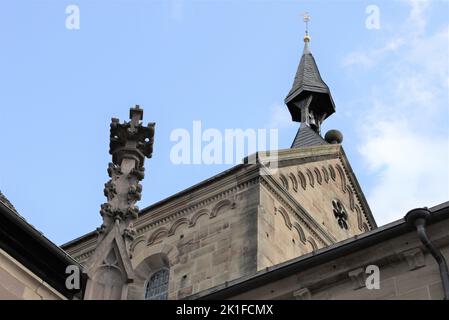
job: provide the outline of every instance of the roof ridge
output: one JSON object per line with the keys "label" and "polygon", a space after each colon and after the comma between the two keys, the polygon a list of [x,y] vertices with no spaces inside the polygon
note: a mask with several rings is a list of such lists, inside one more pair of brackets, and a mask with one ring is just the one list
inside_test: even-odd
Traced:
{"label": "roof ridge", "polygon": [[11,202],[8,199],[0,190],[0,202],[1,202],[7,207],[13,211],[17,214],[18,214],[18,212]]}

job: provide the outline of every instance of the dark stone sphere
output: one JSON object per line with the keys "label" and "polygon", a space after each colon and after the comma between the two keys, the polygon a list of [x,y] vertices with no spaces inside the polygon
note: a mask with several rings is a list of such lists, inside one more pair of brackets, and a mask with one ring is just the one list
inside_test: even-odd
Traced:
{"label": "dark stone sphere", "polygon": [[341,132],[338,130],[329,130],[325,135],[325,139],[328,143],[335,144],[341,144],[343,140],[343,136]]}

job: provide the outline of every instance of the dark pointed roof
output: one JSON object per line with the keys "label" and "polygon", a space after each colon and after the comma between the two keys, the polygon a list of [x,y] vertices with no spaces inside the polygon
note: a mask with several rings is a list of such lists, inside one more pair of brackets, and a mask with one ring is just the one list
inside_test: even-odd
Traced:
{"label": "dark pointed roof", "polygon": [[309,147],[310,146],[324,145],[328,144],[320,135],[307,125],[301,125],[292,144],[291,148]]}
{"label": "dark pointed roof", "polygon": [[[318,110],[320,113],[324,114],[326,119],[330,115],[335,112],[335,106],[328,87],[322,79],[317,66],[315,60],[310,51],[309,42],[309,38],[305,38],[304,50],[296,74],[293,85],[285,100],[294,121],[301,121],[300,111],[298,106],[304,103],[308,103],[310,108]],[[307,99],[312,95],[313,99]]]}
{"label": "dark pointed roof", "polygon": [[314,92],[318,92],[329,93],[329,89],[321,77],[313,55],[311,53],[308,40],[306,41],[304,47],[303,54],[300,61],[294,81],[292,88],[287,96],[286,101],[293,99],[300,91],[307,90]]}

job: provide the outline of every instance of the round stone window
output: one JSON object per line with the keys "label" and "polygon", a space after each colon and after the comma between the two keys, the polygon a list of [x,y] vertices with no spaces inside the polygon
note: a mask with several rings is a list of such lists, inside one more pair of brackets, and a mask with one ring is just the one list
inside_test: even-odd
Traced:
{"label": "round stone window", "polygon": [[334,216],[340,228],[347,230],[348,228],[348,216],[344,207],[342,203],[337,199],[333,200],[332,199],[332,204]]}

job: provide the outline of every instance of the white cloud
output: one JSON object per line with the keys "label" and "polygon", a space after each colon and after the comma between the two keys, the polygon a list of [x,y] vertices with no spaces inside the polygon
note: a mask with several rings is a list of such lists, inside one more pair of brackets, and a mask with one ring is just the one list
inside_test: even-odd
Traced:
{"label": "white cloud", "polygon": [[427,22],[425,18],[426,11],[429,7],[430,5],[430,1],[428,0],[410,0],[409,3],[411,7],[410,14],[409,13],[408,23],[413,25],[414,26],[412,30],[414,30],[415,31],[417,35],[421,35],[425,30],[425,28],[427,24]]}
{"label": "white cloud", "polygon": [[368,127],[366,143],[358,148],[372,173],[377,175],[374,187],[369,191],[368,198],[372,209],[379,225],[385,224],[401,217],[409,210],[416,207],[431,206],[449,200],[448,184],[449,180],[449,142],[447,138],[427,135],[425,129],[418,131],[414,130],[404,118],[394,122],[379,122],[376,127]]}
{"label": "white cloud", "polygon": [[378,63],[380,59],[383,59],[387,54],[398,50],[405,42],[403,38],[396,38],[391,40],[384,46],[380,48],[371,50],[372,51],[366,52],[360,51],[352,52],[346,56],[343,60],[342,65],[346,67],[353,65],[358,65],[363,67],[368,68],[372,67]]}
{"label": "white cloud", "polygon": [[366,67],[376,67],[376,71],[380,70],[382,82],[372,88],[372,96],[367,97],[370,102],[369,107],[361,116],[359,130],[363,138],[358,149],[365,162],[368,171],[374,183],[367,193],[367,197],[378,224],[381,225],[403,217],[407,211],[415,207],[430,206],[449,200],[449,114],[448,110],[449,46],[449,26],[430,34],[426,34],[427,14],[430,5],[428,1],[409,1],[410,11],[406,24],[410,29],[399,29],[385,45],[351,53],[343,61],[343,65],[347,67],[361,66]]}

